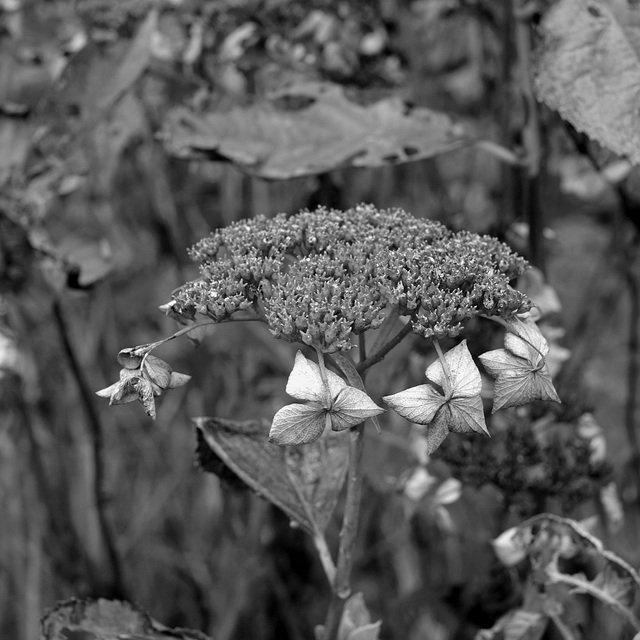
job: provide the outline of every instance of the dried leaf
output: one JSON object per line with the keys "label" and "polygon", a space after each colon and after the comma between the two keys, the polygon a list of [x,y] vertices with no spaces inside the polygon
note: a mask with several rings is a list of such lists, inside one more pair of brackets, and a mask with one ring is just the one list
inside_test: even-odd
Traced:
{"label": "dried leaf", "polygon": [[147,355],[142,365],[143,372],[146,377],[162,389],[166,389],[170,383],[172,370],[168,363],[161,359],[151,355]]}
{"label": "dried leaf", "polygon": [[617,0],[558,0],[550,4],[539,25],[540,40],[535,53],[535,71],[534,84],[538,99],[559,113],[575,127],[617,154],[628,156],[635,164],[640,163],[640,115],[637,108],[640,101],[640,40],[637,35],[640,24],[640,13],[627,3]]}
{"label": "dried leaf", "polygon": [[268,441],[269,424],[263,420],[254,420],[242,422],[217,418],[195,418],[194,422],[202,434],[206,443],[227,467],[258,494],[262,496],[281,509],[293,520],[311,534],[314,527],[304,506],[300,500],[298,493],[292,485],[285,458],[286,450],[282,447]]}
{"label": "dried leaf", "polygon": [[130,603],[103,599],[93,600],[72,599],[68,601],[60,602],[46,613],[41,622],[40,640],[84,639],[89,640],[111,640],[115,638],[138,638],[148,640],[209,640],[202,632],[195,630],[169,628],[155,621],[144,611]]}
{"label": "dried leaf", "polygon": [[[343,612],[338,632],[338,640],[355,640],[356,637],[359,640],[377,640],[377,630],[375,635],[370,635],[352,636],[355,632],[376,625],[378,630],[380,623],[371,624],[371,617],[367,607],[362,593],[356,593],[349,598],[346,603]],[[368,633],[372,634],[374,630],[369,628]]]}
{"label": "dried leaf", "polygon": [[307,505],[309,512],[321,531],[325,529],[329,523],[338,500],[339,495],[345,479],[349,460],[349,444],[348,439],[329,432],[329,436],[312,444],[299,447],[291,447],[286,450],[285,459],[290,472],[300,491],[301,497]]}
{"label": "dried leaf", "polygon": [[[360,105],[347,99],[341,87],[325,83],[303,83],[273,95],[271,100],[258,103],[246,108],[236,108],[226,113],[195,113],[183,106],[170,112],[163,134],[165,145],[170,152],[181,157],[222,159],[236,163],[247,171],[264,178],[283,179],[325,172],[346,166],[375,167],[412,161],[433,156],[469,143],[471,139],[461,126],[454,123],[448,115],[423,108],[410,108],[399,98],[388,98],[367,106]],[[301,98],[311,103],[307,108],[288,110],[279,105],[291,98]]]}
{"label": "dried leaf", "polygon": [[541,640],[549,624],[549,618],[545,615],[541,613],[527,610],[522,608],[517,608],[510,611],[501,617],[491,629],[480,631],[476,637],[476,640]]}
{"label": "dried leaf", "polygon": [[[299,400],[314,401],[328,408],[328,398],[318,365],[304,356],[301,351],[298,351],[295,358],[294,366],[288,379],[286,390],[287,394]],[[329,370],[325,370],[330,397],[335,397],[341,389],[347,386],[344,380]]]}

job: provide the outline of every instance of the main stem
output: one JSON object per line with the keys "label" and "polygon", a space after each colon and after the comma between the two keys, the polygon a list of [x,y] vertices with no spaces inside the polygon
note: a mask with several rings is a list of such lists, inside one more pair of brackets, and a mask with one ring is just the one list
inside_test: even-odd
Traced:
{"label": "main stem", "polygon": [[346,600],[351,594],[350,580],[353,563],[358,526],[363,482],[362,460],[363,444],[363,423],[350,430],[350,456],[345,507],[345,512],[340,533],[340,538],[337,565],[331,600],[325,623],[324,640],[336,640]]}

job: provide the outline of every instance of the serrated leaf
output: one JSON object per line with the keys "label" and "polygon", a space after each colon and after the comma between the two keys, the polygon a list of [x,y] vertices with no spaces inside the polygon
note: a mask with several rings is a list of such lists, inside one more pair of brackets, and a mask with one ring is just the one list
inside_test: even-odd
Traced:
{"label": "serrated leaf", "polygon": [[236,421],[212,417],[202,417],[193,419],[196,426],[201,432],[206,443],[225,465],[249,487],[282,510],[308,533],[312,533],[314,528],[307,512],[291,482],[285,459],[286,449],[268,441],[269,423],[265,420]]}
{"label": "serrated leaf", "polygon": [[540,38],[534,54],[534,86],[538,99],[556,111],[576,128],[617,154],[627,156],[636,164],[640,162],[640,117],[637,106],[640,102],[640,40],[637,35],[640,24],[639,11],[629,3],[621,0],[558,0],[549,4],[538,27]]}
{"label": "serrated leaf", "polygon": [[331,426],[334,431],[340,431],[345,430],[359,424],[368,418],[378,415],[386,411],[374,403],[372,399],[364,392],[351,386],[345,386],[339,392],[333,401],[330,413]]}
{"label": "serrated leaf", "polygon": [[323,407],[313,402],[308,404],[295,403],[281,408],[274,416],[269,435],[269,441],[280,446],[309,444],[319,439],[322,435],[325,429],[328,413]]}
{"label": "serrated leaf", "polygon": [[300,490],[300,496],[307,505],[309,513],[322,532],[327,527],[337,503],[339,495],[345,479],[349,461],[349,443],[347,438],[329,432],[328,436],[308,445],[287,448],[285,454],[286,463],[293,479]]}

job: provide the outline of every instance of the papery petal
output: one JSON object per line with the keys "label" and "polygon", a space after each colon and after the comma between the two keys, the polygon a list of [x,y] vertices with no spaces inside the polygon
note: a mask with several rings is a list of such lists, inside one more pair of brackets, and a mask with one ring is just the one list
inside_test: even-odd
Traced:
{"label": "papery petal", "polygon": [[[286,393],[297,399],[318,402],[322,404],[326,401],[325,385],[323,383],[319,366],[314,362],[308,359],[298,350],[295,360],[294,366],[289,377],[286,387]],[[330,398],[335,398],[341,389],[347,386],[345,381],[333,372],[326,370]]]}
{"label": "papery petal", "polygon": [[341,431],[354,426],[362,422],[366,419],[384,413],[385,410],[374,403],[372,399],[364,392],[351,386],[346,386],[337,394],[330,411],[330,417],[333,431]]}
{"label": "papery petal", "polygon": [[311,443],[319,439],[325,431],[327,411],[319,405],[314,403],[305,405],[296,403],[283,407],[274,416],[269,435],[269,441],[282,446],[289,445],[298,445]]}
{"label": "papery petal", "polygon": [[431,385],[425,384],[410,388],[392,395],[383,397],[383,400],[395,411],[403,417],[417,424],[429,424],[434,418],[437,412],[445,402],[444,397],[435,390]]}
{"label": "papery petal", "polygon": [[150,380],[162,389],[166,389],[168,386],[170,381],[172,369],[168,363],[161,359],[151,355],[148,355],[143,362],[142,367],[145,374]]}
{"label": "papery petal", "polygon": [[[460,344],[445,353],[444,358],[448,366],[451,376],[450,384],[453,391],[453,397],[464,397],[469,398],[481,394],[482,382],[480,373],[467,347],[467,341],[463,340]],[[428,366],[425,377],[446,389],[445,380],[445,375],[442,364],[439,359]]]}

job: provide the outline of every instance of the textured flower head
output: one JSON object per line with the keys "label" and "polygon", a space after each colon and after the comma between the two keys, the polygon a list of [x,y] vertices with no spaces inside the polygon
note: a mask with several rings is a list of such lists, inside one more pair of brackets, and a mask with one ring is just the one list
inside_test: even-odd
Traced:
{"label": "textured flower head", "polygon": [[508,319],[529,309],[531,304],[525,295],[513,289],[509,283],[526,269],[526,262],[497,239],[465,232],[452,232],[439,222],[415,217],[399,209],[379,210],[370,205],[361,205],[345,211],[318,209],[289,216],[281,214],[269,219],[262,217],[240,221],[216,231],[193,247],[190,256],[201,263],[201,278],[184,286],[174,295],[173,312],[191,319],[197,312],[218,321],[225,321],[238,311],[253,311],[266,320],[274,336],[289,341],[303,343],[327,353],[350,349],[352,335],[380,326],[389,305],[411,320],[413,331],[426,337],[453,337],[459,334],[465,320],[478,315],[494,315]]}

